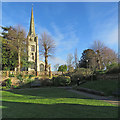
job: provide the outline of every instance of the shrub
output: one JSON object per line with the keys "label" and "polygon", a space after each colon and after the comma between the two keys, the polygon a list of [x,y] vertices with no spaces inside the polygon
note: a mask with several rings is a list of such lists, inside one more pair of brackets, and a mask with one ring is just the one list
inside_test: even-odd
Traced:
{"label": "shrub", "polygon": [[78,77],[80,81],[85,80],[91,80],[91,77],[93,73],[94,72],[89,69],[83,68],[79,68],[75,70],[75,71],[71,76],[71,82],[74,84],[76,84],[78,79]]}
{"label": "shrub", "polygon": [[44,86],[51,86],[52,84],[52,83],[51,79],[43,79],[45,80],[41,80],[41,85]]}
{"label": "shrub", "polygon": [[18,87],[14,85],[13,84],[13,88],[16,89]]}
{"label": "shrub", "polygon": [[29,75],[29,78],[31,78],[35,76],[36,75]]}
{"label": "shrub", "polygon": [[24,77],[29,77],[29,75],[24,75]]}
{"label": "shrub", "polygon": [[69,76],[60,76],[56,77],[53,77],[52,81],[53,79],[53,85],[58,86],[65,86],[70,84],[71,82],[71,80]]}
{"label": "shrub", "polygon": [[15,77],[14,74],[9,74],[9,77]]}
{"label": "shrub", "polygon": [[17,77],[17,79],[18,79],[22,82],[23,81],[23,77],[20,73]]}
{"label": "shrub", "polygon": [[6,88],[10,88],[12,83],[10,78],[9,77],[6,81]]}

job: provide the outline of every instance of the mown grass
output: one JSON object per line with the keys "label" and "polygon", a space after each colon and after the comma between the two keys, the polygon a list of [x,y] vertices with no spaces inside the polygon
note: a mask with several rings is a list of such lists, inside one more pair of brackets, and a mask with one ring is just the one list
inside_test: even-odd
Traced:
{"label": "mown grass", "polygon": [[82,87],[92,89],[103,92],[106,94],[104,95],[109,95],[107,96],[112,95],[112,92],[114,92],[118,90],[118,80],[97,80],[95,81],[89,81],[85,83],[78,86],[77,87],[77,88]]}
{"label": "mown grass", "polygon": [[61,88],[41,88],[39,89],[26,89],[22,90],[18,89],[10,91],[1,91],[2,93],[2,107],[3,118],[117,118],[118,116],[118,110],[117,105],[116,105],[99,100],[95,100],[93,99],[87,98],[84,96],[79,95],[75,93],[72,93]]}

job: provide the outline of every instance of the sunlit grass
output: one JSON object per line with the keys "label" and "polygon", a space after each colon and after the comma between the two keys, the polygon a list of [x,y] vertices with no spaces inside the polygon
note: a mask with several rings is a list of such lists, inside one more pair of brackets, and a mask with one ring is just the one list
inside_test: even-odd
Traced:
{"label": "sunlit grass", "polygon": [[81,118],[96,117],[104,117],[111,116],[113,119],[113,117],[117,117],[117,105],[114,105],[110,103],[105,102],[101,100],[97,100],[88,98],[84,96],[79,95],[63,89],[57,88],[43,88],[41,89],[30,89],[22,90],[4,91],[0,91],[2,94],[3,108],[2,106],[3,112],[3,117],[6,118],[23,117],[21,118],[27,117],[28,118],[32,117],[36,118],[78,118],[83,117]]}
{"label": "sunlit grass", "polygon": [[32,103],[41,104],[57,104],[61,103],[76,104],[87,105],[102,106],[116,106],[118,105],[114,105],[110,103],[105,102],[100,100],[89,99],[85,99],[71,98],[47,98],[40,96],[33,96],[27,95],[15,94],[7,91],[3,91],[2,93],[3,97],[2,99],[3,101],[16,102]]}

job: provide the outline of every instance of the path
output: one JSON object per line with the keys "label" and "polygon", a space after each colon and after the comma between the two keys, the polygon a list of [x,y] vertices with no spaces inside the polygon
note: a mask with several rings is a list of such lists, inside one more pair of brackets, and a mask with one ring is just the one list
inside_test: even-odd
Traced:
{"label": "path", "polygon": [[72,92],[82,95],[92,98],[96,99],[97,100],[102,100],[106,102],[108,102],[114,104],[120,105],[120,101],[112,97],[110,97],[100,96],[88,93],[80,91],[74,90],[70,88],[66,89],[71,92]]}

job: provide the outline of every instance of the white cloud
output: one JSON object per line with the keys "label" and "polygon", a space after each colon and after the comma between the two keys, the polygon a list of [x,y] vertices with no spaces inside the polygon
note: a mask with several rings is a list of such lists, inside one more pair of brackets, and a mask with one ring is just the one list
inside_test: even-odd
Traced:
{"label": "white cloud", "polygon": [[110,31],[109,32],[107,36],[106,35],[107,41],[106,39],[106,44],[113,45],[119,44],[118,43],[118,28],[116,26],[116,28]]}
{"label": "white cloud", "polygon": [[77,44],[79,40],[79,39],[76,34],[75,29],[74,31],[73,25],[69,25],[69,27],[67,26],[64,27],[64,31],[61,30],[53,23],[51,24],[54,31],[55,32],[54,39],[57,43],[58,48],[59,47],[58,51],[63,51],[67,50],[68,51],[75,47]]}
{"label": "white cloud", "polygon": [[62,65],[67,63],[62,59],[59,57],[55,57],[53,58],[49,58],[50,62],[54,64],[55,66],[55,64],[59,64]]}
{"label": "white cloud", "polygon": [[54,58],[49,58],[49,64],[51,64],[52,71],[54,71],[54,65],[59,64],[59,65],[63,65],[67,63],[61,58],[59,57],[52,57]]}

